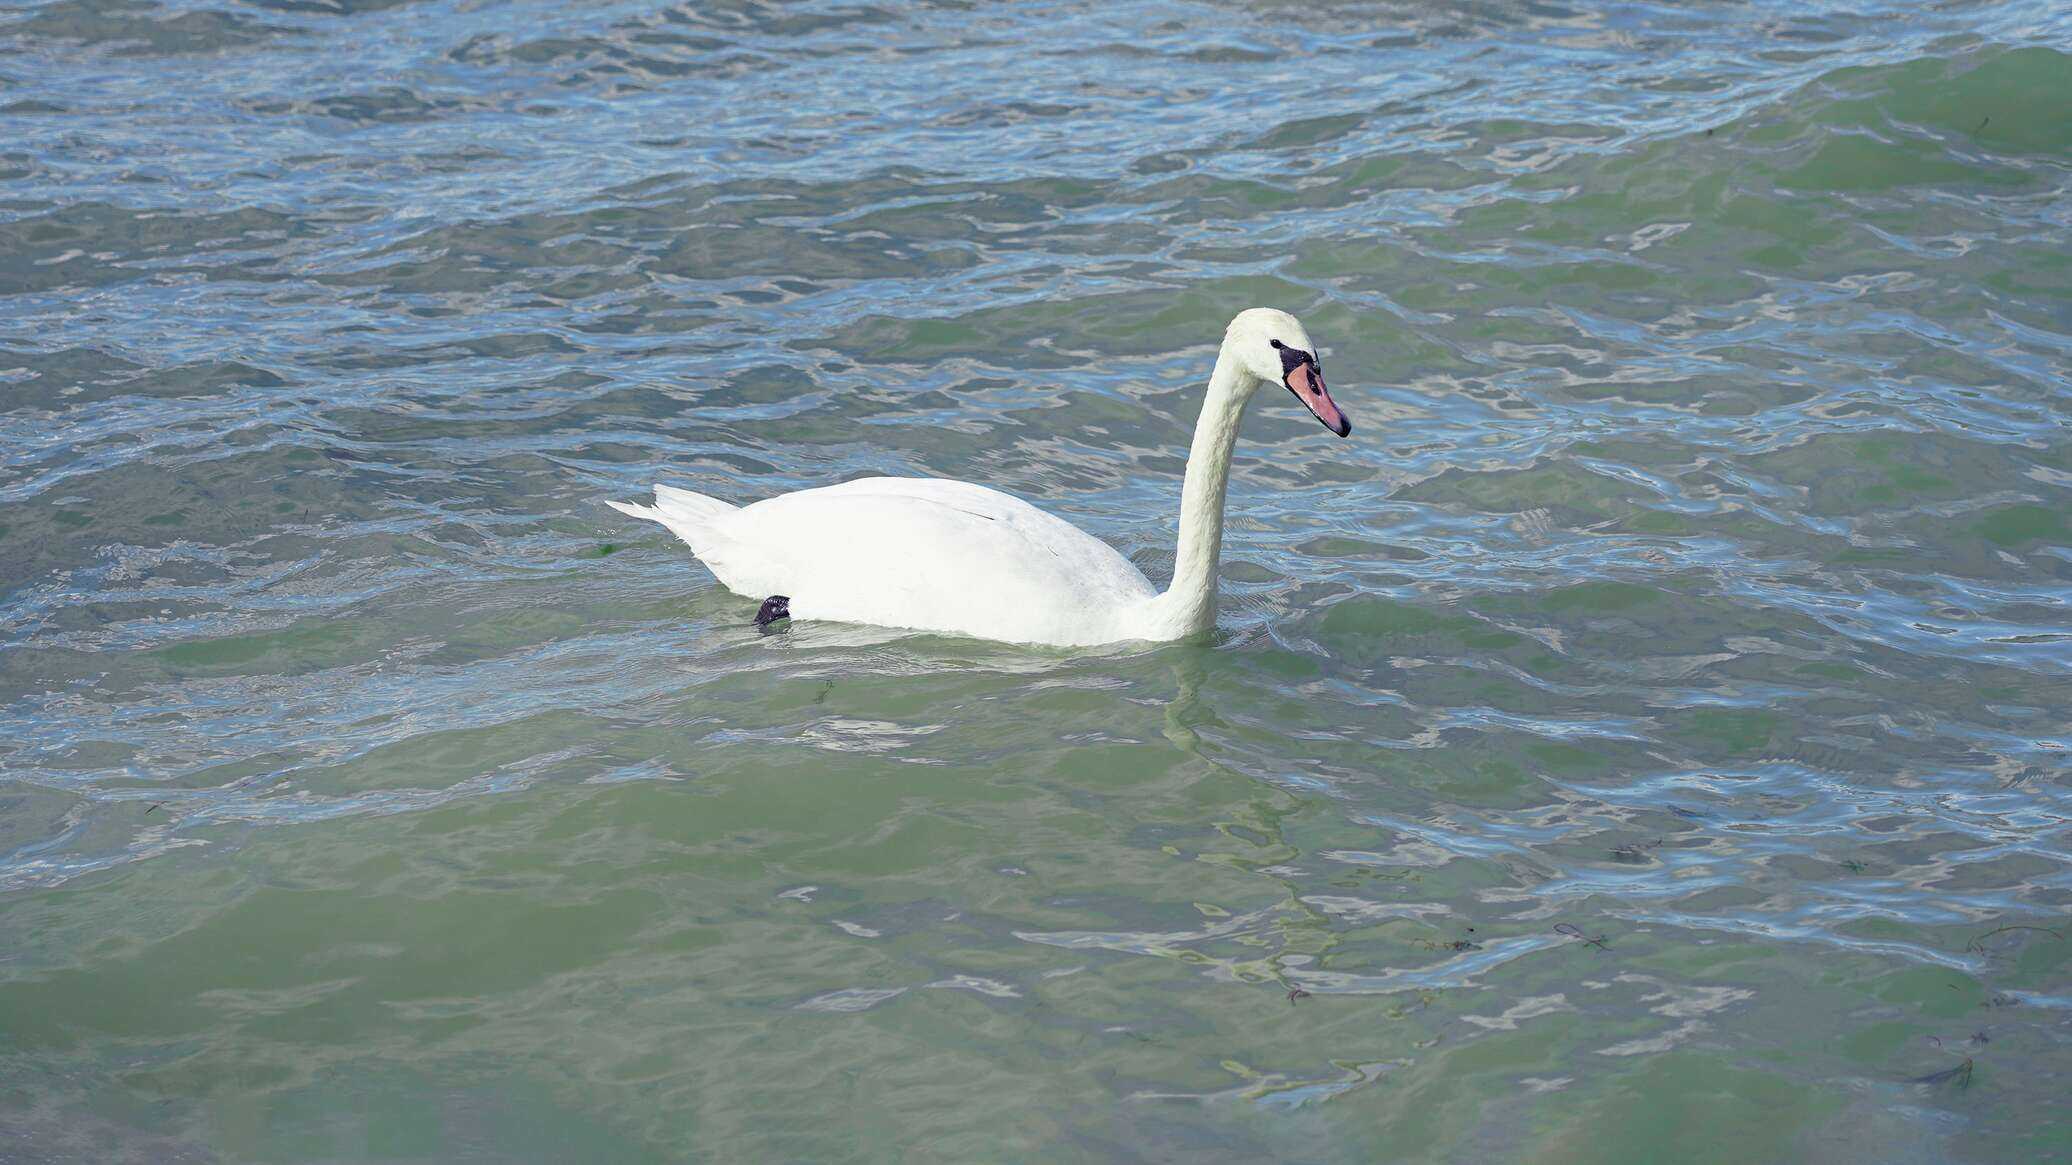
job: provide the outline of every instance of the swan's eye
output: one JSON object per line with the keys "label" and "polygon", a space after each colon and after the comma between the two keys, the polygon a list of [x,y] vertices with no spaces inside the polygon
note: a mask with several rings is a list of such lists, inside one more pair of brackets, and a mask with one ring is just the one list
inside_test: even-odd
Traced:
{"label": "swan's eye", "polygon": [[1278,349],[1284,348],[1282,342],[1277,339],[1270,339],[1270,344],[1273,348]]}

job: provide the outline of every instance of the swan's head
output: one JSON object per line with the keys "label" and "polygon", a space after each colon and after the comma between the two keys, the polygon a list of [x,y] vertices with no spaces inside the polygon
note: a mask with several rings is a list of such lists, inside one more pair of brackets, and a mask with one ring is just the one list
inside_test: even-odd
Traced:
{"label": "swan's head", "polygon": [[1257,383],[1278,382],[1287,388],[1325,427],[1343,438],[1350,433],[1350,421],[1328,394],[1316,347],[1298,320],[1287,312],[1266,308],[1252,308],[1237,314],[1227,329],[1224,346]]}

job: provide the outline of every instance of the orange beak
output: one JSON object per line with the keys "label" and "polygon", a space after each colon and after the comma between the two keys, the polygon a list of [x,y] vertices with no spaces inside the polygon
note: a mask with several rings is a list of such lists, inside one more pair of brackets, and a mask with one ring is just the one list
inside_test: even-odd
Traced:
{"label": "orange beak", "polygon": [[1303,403],[1322,424],[1342,438],[1350,434],[1350,421],[1329,395],[1322,373],[1313,356],[1302,354],[1306,358],[1291,362],[1284,373],[1284,383],[1295,397]]}

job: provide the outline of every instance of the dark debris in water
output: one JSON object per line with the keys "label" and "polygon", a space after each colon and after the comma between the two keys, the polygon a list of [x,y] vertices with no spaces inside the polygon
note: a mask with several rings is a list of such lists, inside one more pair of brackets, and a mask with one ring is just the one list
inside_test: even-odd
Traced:
{"label": "dark debris in water", "polygon": [[1429,950],[1456,952],[1464,952],[1484,949],[1481,944],[1465,939],[1457,939],[1448,941],[1423,940],[1420,945]]}
{"label": "dark debris in water", "polygon": [[1290,989],[1287,994],[1287,998],[1291,1005],[1297,1002],[1298,1000],[1312,997],[1312,993],[1298,987]]}
{"label": "dark debris in water", "polygon": [[1969,941],[1964,949],[1968,952],[1983,953],[1986,949],[1984,942],[1993,936],[2008,932],[2021,931],[2037,932],[2050,935],[2056,941],[2064,941],[2064,935],[2058,930],[2036,926],[2010,924],[1999,927],[1975,937]]}
{"label": "dark debris in water", "polygon": [[1605,935],[1599,935],[1593,939],[1573,922],[1555,922],[1554,933],[1575,939],[1587,947],[1598,947],[1602,952],[1613,948]]}
{"label": "dark debris in water", "polygon": [[1649,860],[1647,855],[1653,850],[1659,848],[1665,843],[1660,838],[1645,842],[1623,844],[1610,850],[1611,859],[1622,864],[1641,864]]}
{"label": "dark debris in water", "polygon": [[1594,947],[1600,950],[1608,950],[1608,940],[1606,935],[1600,935],[1593,938],[1586,935],[1581,929],[1570,923],[1559,923],[1554,928],[1555,932],[1582,942],[1586,945]]}
{"label": "dark debris in water", "polygon": [[1960,1089],[1968,1089],[1973,1079],[1974,1061],[1967,1056],[1960,1064],[1950,1068],[1909,1079],[1908,1083],[1936,1086],[1951,1084]]}

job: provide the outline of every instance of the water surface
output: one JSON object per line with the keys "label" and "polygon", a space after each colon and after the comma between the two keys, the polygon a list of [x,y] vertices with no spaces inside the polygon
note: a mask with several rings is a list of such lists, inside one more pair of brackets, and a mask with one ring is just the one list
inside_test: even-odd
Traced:
{"label": "water surface", "polygon": [[[0,1159],[27,1161],[2067,1161],[2072,987],[2072,393],[2072,19],[2050,2],[1855,5],[689,4],[425,0],[59,0],[0,11]],[[1165,579],[1189,430],[1223,322],[1256,303],[1302,316],[1356,429],[1341,443],[1276,393],[1259,398],[1238,448],[1219,632],[1205,643],[1066,654],[812,624],[770,637],[665,534],[602,507],[663,479],[737,501],[873,473],[934,474],[994,483],[1066,515]]]}

